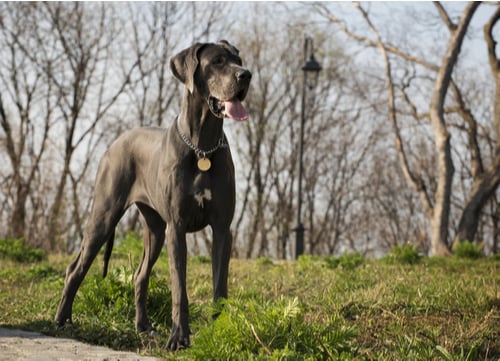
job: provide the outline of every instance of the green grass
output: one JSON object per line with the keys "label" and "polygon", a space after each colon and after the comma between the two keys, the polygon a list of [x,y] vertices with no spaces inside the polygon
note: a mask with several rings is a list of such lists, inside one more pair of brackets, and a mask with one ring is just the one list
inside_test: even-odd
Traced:
{"label": "green grass", "polygon": [[[339,257],[320,257],[304,256],[294,263],[268,260],[232,260],[230,270],[230,298],[220,304],[212,304],[211,267],[208,257],[193,257],[188,260],[188,286],[190,305],[191,348],[177,353],[170,353],[164,349],[169,334],[171,305],[167,255],[164,251],[155,267],[149,290],[149,315],[159,333],[156,337],[136,335],[134,328],[133,271],[139,262],[141,249],[131,237],[117,244],[107,278],[101,278],[101,257],[94,263],[77,296],[74,306],[74,329],[56,330],[53,325],[53,319],[64,281],[64,271],[71,258],[51,256],[32,263],[20,262],[4,256],[0,261],[0,326],[21,328],[61,337],[69,337],[122,350],[130,350],[166,359],[209,360],[500,360],[500,260],[496,258],[417,258],[411,250],[401,249],[390,260],[366,260],[358,254],[345,254]],[[214,322],[211,315],[222,312]]]}

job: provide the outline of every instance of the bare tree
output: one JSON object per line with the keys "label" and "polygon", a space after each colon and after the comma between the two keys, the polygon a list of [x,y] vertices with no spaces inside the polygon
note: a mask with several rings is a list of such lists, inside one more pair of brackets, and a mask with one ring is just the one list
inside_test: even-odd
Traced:
{"label": "bare tree", "polygon": [[441,16],[447,25],[451,35],[446,52],[439,70],[437,76],[430,106],[430,117],[435,139],[435,144],[438,156],[438,170],[437,189],[431,223],[431,254],[436,255],[445,255],[449,254],[447,243],[448,239],[449,219],[451,203],[450,201],[454,169],[451,153],[450,135],[447,129],[444,114],[445,100],[449,87],[453,70],[457,61],[460,50],[471,19],[479,4],[478,2],[473,2],[467,6],[458,24],[453,23],[442,6],[437,3],[438,10]]}
{"label": "bare tree", "polygon": [[[293,183],[293,167],[295,163],[289,159],[296,159],[296,151],[287,138],[281,138],[286,144],[280,142],[280,136],[286,134],[293,139],[296,133],[293,121],[297,116],[294,107],[298,94],[293,73],[279,80],[275,76],[277,69],[285,69],[294,66],[295,59],[288,54],[288,47],[273,48],[272,43],[280,41],[292,42],[291,37],[279,38],[285,34],[274,34],[274,37],[266,37],[269,33],[264,24],[252,23],[254,36],[250,37],[242,36],[238,40],[239,46],[246,51],[243,53],[245,64],[252,70],[253,78],[246,104],[252,118],[244,124],[243,132],[239,129],[235,129],[239,138],[235,146],[235,157],[242,166],[244,177],[238,184],[245,184],[239,191],[241,203],[235,218],[235,240],[240,246],[242,255],[246,257],[259,256],[271,253],[269,238],[283,238],[288,232],[288,221],[285,222],[275,214],[291,208],[290,190]],[[280,205],[279,209],[270,205],[275,201]],[[288,162],[283,162],[277,155],[288,158]],[[278,190],[274,196],[271,191],[274,186]],[[300,46],[300,44],[287,43],[291,46]],[[275,250],[282,254],[283,250]],[[284,242],[279,242],[280,248]],[[275,195],[279,199],[272,199]]]}
{"label": "bare tree", "polygon": [[[64,121],[64,140],[63,167],[58,181],[55,195],[50,210],[48,222],[48,230],[49,249],[54,250],[61,249],[65,243],[57,237],[64,234],[65,218],[61,212],[65,197],[67,181],[72,173],[71,164],[78,147],[83,144],[94,131],[99,123],[126,88],[129,81],[128,75],[115,85],[113,94],[106,93],[107,78],[109,74],[108,62],[113,53],[111,45],[118,31],[109,13],[110,9],[102,3],[95,13],[89,5],[77,4],[50,4],[46,3],[45,9],[55,41],[59,48],[61,60],[59,73],[51,73],[51,80],[61,96],[57,108]],[[95,107],[87,108],[89,101],[94,101]],[[95,99],[91,99],[93,91],[97,95]],[[130,74],[137,63],[135,62],[129,72]]]}
{"label": "bare tree", "polygon": [[[10,101],[17,109],[19,116],[11,121],[10,114],[2,102],[2,125],[9,151],[13,171],[12,184],[16,189],[11,220],[12,229],[7,234],[16,237],[27,237],[27,200],[32,199],[30,212],[34,216],[44,209],[43,216],[47,224],[44,238],[38,228],[36,232],[37,243],[51,250],[60,250],[64,248],[63,236],[69,227],[81,228],[78,186],[85,174],[94,149],[101,142],[96,128],[129,83],[127,75],[120,84],[114,83],[114,92],[107,92],[110,73],[110,58],[113,54],[111,46],[118,31],[106,5],[91,9],[83,4],[4,4],[12,18],[3,22],[4,41],[11,51],[10,64],[3,64],[2,79]],[[39,176],[38,185],[44,183],[43,177],[51,177],[51,188],[42,190],[32,184],[35,176]],[[83,161],[72,169],[72,162],[79,149],[85,148]],[[72,183],[72,201],[68,199],[67,185],[70,178]],[[62,146],[61,162],[56,161],[58,154],[54,147]],[[31,164],[29,172],[22,174],[27,164]],[[61,144],[59,131],[65,135]],[[14,137],[13,132],[16,127],[19,135]],[[46,146],[52,144],[49,154]],[[32,218],[31,223],[38,224],[37,220]],[[42,130],[41,137],[38,136],[38,129]]]}
{"label": "bare tree", "polygon": [[[45,57],[49,55],[39,49],[37,42],[32,36],[33,28],[37,27],[39,23],[36,13],[36,6],[25,4],[16,5],[4,3],[0,5],[4,14],[10,14],[9,18],[3,16],[0,25],[1,34],[0,39],[2,50],[0,76],[0,122],[3,132],[3,142],[5,146],[8,165],[4,164],[1,168],[2,202],[6,207],[5,211],[10,214],[7,221],[8,226],[5,234],[17,238],[29,238],[28,215],[27,208],[30,195],[35,188],[35,183],[40,173],[40,167],[47,145],[49,134],[53,124],[52,115],[52,108],[58,99],[51,86],[46,84],[46,78],[41,70],[36,67],[30,59],[25,57],[24,49],[21,42],[40,57]],[[49,64],[54,58],[46,59]]]}
{"label": "bare tree", "polygon": [[[473,3],[468,6],[458,25],[452,23],[443,7],[437,3],[437,7],[441,16],[447,25],[452,35],[441,66],[438,71],[430,106],[430,118],[435,140],[438,162],[437,190],[434,199],[433,205],[427,200],[429,199],[421,182],[418,182],[409,169],[399,135],[396,118],[392,79],[389,60],[386,51],[377,33],[378,44],[384,56],[387,68],[386,72],[387,80],[390,85],[389,90],[390,115],[396,136],[396,143],[402,166],[409,181],[413,187],[423,193],[421,198],[431,221],[431,255],[449,255],[449,250],[447,246],[451,200],[450,201],[454,169],[451,153],[450,136],[444,118],[444,106],[446,96],[451,79],[451,75],[457,60],[464,37],[473,14],[479,3]],[[368,21],[368,15],[359,7]],[[371,24],[372,31],[376,32]]]}
{"label": "bare tree", "polygon": [[[484,169],[482,159],[477,141],[477,129],[475,120],[471,112],[463,104],[460,108],[464,118],[469,125],[468,131],[473,155],[471,158],[474,182],[464,209],[459,222],[457,233],[455,237],[455,243],[466,240],[473,241],[475,238],[479,221],[480,215],[487,201],[492,198],[500,183],[500,61],[496,53],[496,42],[493,36],[493,29],[495,25],[500,19],[500,5],[497,5],[497,9],[488,22],[484,27],[484,35],[488,48],[488,58],[491,70],[496,86],[493,108],[494,108],[492,121],[496,137],[496,143],[495,152],[489,168]],[[498,226],[498,222],[495,218],[492,223]]]}
{"label": "bare tree", "polygon": [[[392,45],[383,42],[378,32],[372,24],[367,12],[359,4],[355,4],[375,36],[375,41],[352,32],[324,6],[318,5],[319,11],[342,29],[349,36],[358,41],[380,49],[386,65],[386,81],[388,85],[389,114],[396,142],[396,147],[403,172],[408,182],[419,195],[431,227],[431,254],[438,255],[444,255],[449,254],[448,243],[448,236],[452,186],[454,169],[450,140],[451,136],[447,128],[444,116],[446,95],[451,84],[452,90],[458,90],[451,77],[452,72],[456,64],[460,50],[472,16],[479,5],[478,3],[472,3],[468,5],[458,23],[454,24],[442,6],[436,3],[438,11],[451,34],[447,50],[442,60],[442,64],[438,66],[403,51]],[[433,130],[434,141],[437,158],[437,172],[434,193],[432,197],[422,177],[417,175],[411,168],[407,153],[404,146],[397,120],[397,113],[390,59],[388,55],[389,52],[409,61],[414,62],[436,72],[433,94],[430,101],[428,117]],[[403,97],[410,106],[413,114],[418,118],[416,109],[403,91]]]}

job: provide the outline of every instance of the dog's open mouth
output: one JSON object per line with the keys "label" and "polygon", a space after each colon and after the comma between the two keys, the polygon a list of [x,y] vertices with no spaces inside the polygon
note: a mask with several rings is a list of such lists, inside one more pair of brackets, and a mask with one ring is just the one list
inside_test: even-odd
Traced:
{"label": "dog's open mouth", "polygon": [[208,103],[211,110],[216,116],[220,118],[224,118],[225,116],[237,121],[243,121],[248,119],[249,115],[244,107],[241,102],[246,96],[246,90],[241,90],[237,95],[237,96],[230,100],[220,100],[212,96],[209,97]]}

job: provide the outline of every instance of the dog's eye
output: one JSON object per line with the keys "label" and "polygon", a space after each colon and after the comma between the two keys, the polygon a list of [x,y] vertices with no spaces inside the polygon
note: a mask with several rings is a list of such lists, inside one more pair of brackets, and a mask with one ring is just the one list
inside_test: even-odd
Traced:
{"label": "dog's eye", "polygon": [[223,64],[225,60],[223,56],[219,56],[215,58],[214,59],[212,62],[214,65],[221,65]]}

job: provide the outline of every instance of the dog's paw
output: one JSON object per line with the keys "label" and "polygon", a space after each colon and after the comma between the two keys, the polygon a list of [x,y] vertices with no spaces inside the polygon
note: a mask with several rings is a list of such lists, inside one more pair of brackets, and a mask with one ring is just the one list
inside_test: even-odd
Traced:
{"label": "dog's paw", "polygon": [[185,332],[182,331],[180,327],[176,326],[174,326],[170,335],[169,339],[167,343],[167,348],[172,351],[176,351],[188,348],[190,346],[189,331]]}
{"label": "dog's paw", "polygon": [[72,318],[67,318],[64,320],[56,319],[55,321],[55,325],[56,329],[73,329],[74,327],[73,323],[71,319]]}
{"label": "dog's paw", "polygon": [[149,324],[145,325],[136,326],[136,330],[137,334],[142,335],[146,335],[152,337],[158,336],[158,332],[157,331],[154,327]]}

